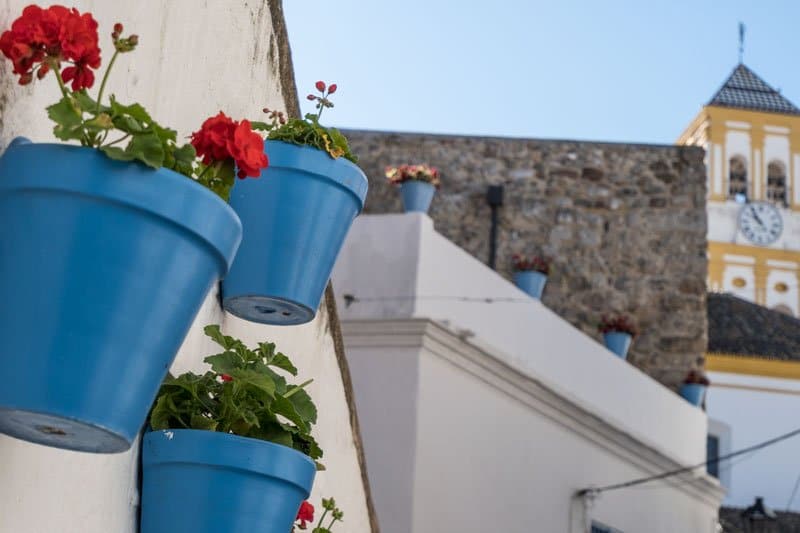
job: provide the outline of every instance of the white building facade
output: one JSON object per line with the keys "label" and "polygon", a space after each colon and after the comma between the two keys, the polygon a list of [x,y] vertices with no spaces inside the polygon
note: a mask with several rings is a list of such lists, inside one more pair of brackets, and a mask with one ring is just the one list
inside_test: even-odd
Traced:
{"label": "white building facade", "polygon": [[717,510],[724,494],[721,485],[701,468],[640,487],[593,493],[584,491],[705,462],[707,421],[704,413],[576,329],[436,232],[426,214],[362,216],[357,220],[334,271],[334,281],[361,424],[373,496],[384,533],[482,532],[491,531],[516,532],[717,532]]}

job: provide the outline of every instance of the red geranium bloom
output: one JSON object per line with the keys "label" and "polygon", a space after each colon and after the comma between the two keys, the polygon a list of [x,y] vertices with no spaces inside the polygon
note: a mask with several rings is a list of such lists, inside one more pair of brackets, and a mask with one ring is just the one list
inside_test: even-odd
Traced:
{"label": "red geranium bloom", "polygon": [[233,378],[229,375],[225,374],[221,374],[221,380],[224,382],[229,382],[233,380]]}
{"label": "red geranium bloom", "polygon": [[41,79],[49,70],[51,65],[60,68],[61,63],[66,61],[74,65],[65,68],[61,76],[72,81],[73,90],[91,87],[94,81],[94,74],[90,69],[99,68],[101,60],[98,44],[97,23],[89,13],[82,14],[76,10],[56,5],[45,9],[32,5],[25,8],[21,16],[13,22],[11,28],[0,35],[0,52],[12,61],[14,73],[20,75],[20,83],[24,84],[30,82],[37,64],[41,63],[37,77]]}
{"label": "red geranium bloom", "polygon": [[99,68],[101,60],[98,49],[87,49],[86,54],[76,61],[74,66],[66,67],[62,73],[62,78],[65,83],[71,81],[73,91],[77,91],[84,88],[90,88],[94,83],[95,77],[92,68]]}
{"label": "red geranium bloom", "polygon": [[248,176],[253,177],[259,177],[261,169],[268,167],[268,159],[264,151],[264,142],[261,136],[254,132],[249,121],[236,122],[222,112],[206,120],[202,125],[200,130],[192,134],[191,143],[206,166],[216,162],[232,159],[238,168],[238,177],[243,179]]}
{"label": "red geranium bloom", "polygon": [[296,520],[300,522],[298,527],[301,529],[306,529],[306,522],[313,522],[314,518],[314,508],[312,504],[308,501],[304,501],[300,507],[297,515]]}
{"label": "red geranium bloom", "polygon": [[237,176],[241,179],[248,177],[259,177],[261,169],[268,167],[268,159],[264,151],[264,143],[263,138],[253,131],[249,120],[242,120],[235,129],[232,140],[229,144],[229,150],[238,168]]}
{"label": "red geranium bloom", "polygon": [[233,137],[233,132],[236,127],[236,122],[221,112],[219,114],[204,121],[200,129],[191,135],[191,143],[195,148],[198,156],[202,157],[203,164],[208,165],[216,161],[223,161],[231,157],[228,148],[228,140]]}

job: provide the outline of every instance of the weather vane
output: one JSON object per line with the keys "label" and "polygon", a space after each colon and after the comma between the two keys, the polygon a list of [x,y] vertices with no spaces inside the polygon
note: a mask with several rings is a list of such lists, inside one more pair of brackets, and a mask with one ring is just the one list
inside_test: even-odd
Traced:
{"label": "weather vane", "polygon": [[741,22],[739,22],[739,63],[741,64],[743,61],[744,47],[745,29],[745,25]]}

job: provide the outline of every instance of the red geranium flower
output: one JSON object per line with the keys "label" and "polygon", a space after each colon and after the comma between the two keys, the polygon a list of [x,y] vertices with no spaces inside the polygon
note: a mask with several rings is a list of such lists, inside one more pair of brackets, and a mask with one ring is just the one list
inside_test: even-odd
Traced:
{"label": "red geranium flower", "polygon": [[306,522],[313,522],[314,518],[314,508],[312,504],[308,501],[304,501],[300,507],[297,515],[296,520],[300,522],[298,527],[301,529],[306,529]]}
{"label": "red geranium flower", "polygon": [[246,120],[237,123],[220,111],[219,114],[206,120],[202,125],[200,130],[192,134],[191,142],[205,165],[230,159],[237,165],[239,178],[252,177],[259,177],[261,169],[268,167],[268,159],[264,151],[264,143],[263,138],[253,131],[250,122]]}
{"label": "red geranium flower", "polygon": [[237,176],[241,179],[248,177],[258,177],[260,174],[260,170],[268,166],[268,159],[264,151],[264,142],[263,138],[252,130],[249,120],[242,120],[234,130],[232,142],[229,142],[229,150],[238,168]]}
{"label": "red geranium flower", "polygon": [[91,87],[94,81],[94,74],[90,69],[99,68],[101,60],[98,44],[97,23],[89,13],[82,14],[76,10],[56,5],[45,9],[32,5],[25,8],[21,16],[13,22],[11,28],[0,35],[0,52],[13,62],[13,72],[19,75],[21,84],[29,83],[33,77],[33,70],[40,64],[37,77],[41,79],[53,66],[60,69],[63,61],[74,65],[66,67],[62,73],[62,77],[72,81],[73,90]]}
{"label": "red geranium flower", "polygon": [[222,381],[225,382],[229,382],[233,380],[233,379],[230,375],[226,374],[221,374],[220,376]]}

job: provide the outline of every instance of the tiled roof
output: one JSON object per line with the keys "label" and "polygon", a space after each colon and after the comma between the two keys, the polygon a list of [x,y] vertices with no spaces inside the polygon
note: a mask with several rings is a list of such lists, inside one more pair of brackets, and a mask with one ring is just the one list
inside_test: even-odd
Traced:
{"label": "tiled roof", "polygon": [[770,86],[743,64],[739,64],[727,80],[707,105],[763,111],[787,114],[800,114],[800,109],[793,104],[776,90]]}
{"label": "tiled roof", "polygon": [[709,293],[707,305],[708,321],[708,352],[759,357],[768,359],[791,360],[800,360],[800,320],[780,312],[752,303],[729,294]]}
{"label": "tiled roof", "polygon": [[[800,514],[795,512],[776,511],[776,521],[761,522],[762,526],[754,531],[768,533],[800,533]],[[723,533],[747,533],[754,530],[748,526],[746,519],[742,517],[743,508],[721,507],[719,511],[719,518]]]}

